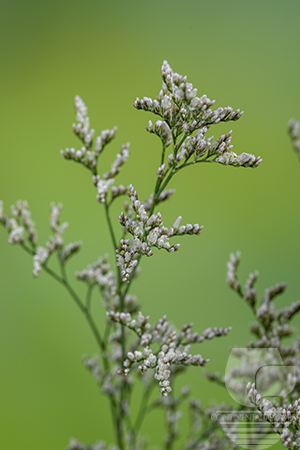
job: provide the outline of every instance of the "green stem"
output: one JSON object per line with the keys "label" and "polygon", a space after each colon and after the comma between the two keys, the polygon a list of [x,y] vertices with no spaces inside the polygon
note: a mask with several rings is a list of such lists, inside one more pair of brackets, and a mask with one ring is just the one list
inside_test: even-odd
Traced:
{"label": "green stem", "polygon": [[112,241],[115,250],[116,248],[117,250],[117,243],[113,229],[110,217],[109,210],[109,206],[106,200],[105,202],[105,212],[108,225]]}
{"label": "green stem", "polygon": [[151,394],[155,385],[156,385],[155,381],[153,381],[145,392],[145,395],[143,395],[140,404],[136,419],[135,421],[133,430],[137,433],[139,432],[147,411],[148,409],[148,404],[150,397]]}
{"label": "green stem", "polygon": [[92,284],[88,286],[88,288],[86,296],[86,308],[89,312],[90,311],[91,305],[91,300],[93,288],[96,286],[93,284]]}
{"label": "green stem", "polygon": [[[123,404],[125,397],[125,383],[123,379],[121,383],[120,396],[120,401],[118,406],[118,410],[114,418],[116,425],[116,431],[118,444],[121,450],[125,449],[124,448],[123,423],[124,419],[123,408]],[[105,200],[105,212],[109,230],[114,249],[114,251],[118,248],[117,243],[113,229],[111,220],[109,212],[109,204]],[[120,311],[122,312],[124,309],[124,304],[125,296],[121,296],[121,271],[119,266],[117,266],[118,280],[118,291],[120,298]],[[122,364],[126,357],[125,338],[125,332],[124,327],[121,327],[121,338],[122,358],[121,363]],[[123,366],[121,365],[121,369]]]}

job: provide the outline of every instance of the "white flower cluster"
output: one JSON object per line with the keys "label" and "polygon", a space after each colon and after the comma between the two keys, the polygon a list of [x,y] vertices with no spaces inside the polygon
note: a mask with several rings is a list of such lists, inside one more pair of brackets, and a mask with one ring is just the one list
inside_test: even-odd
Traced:
{"label": "white flower cluster", "polygon": [[132,245],[132,242],[128,239],[120,239],[120,247],[116,251],[116,265],[121,267],[122,281],[128,283],[131,274],[133,270],[138,264],[138,260],[136,259],[138,254],[142,254],[147,256],[151,256],[153,254],[150,249],[146,242],[142,243],[139,239],[135,239],[134,244],[136,245]]}
{"label": "white flower cluster", "polygon": [[236,252],[236,254],[232,253],[230,255],[230,259],[228,263],[227,264],[227,282],[229,286],[230,287],[238,292],[240,287],[237,278],[237,269],[240,262],[241,253],[240,252]]}
{"label": "white flower cluster", "polygon": [[244,152],[240,155],[238,155],[232,151],[228,152],[225,152],[221,155],[217,157],[214,161],[225,165],[231,165],[237,167],[241,166],[246,167],[257,167],[262,161],[263,160],[259,157],[255,157],[253,154],[249,154]]}
{"label": "white flower cluster", "polygon": [[269,422],[280,435],[281,441],[284,447],[289,448],[300,447],[300,399],[296,400],[292,403],[285,405],[284,407],[280,406],[275,402],[271,402],[267,399],[262,397],[255,387],[255,384],[248,383],[247,388],[247,395],[252,404],[256,407],[258,414],[258,418]]}
{"label": "white flower cluster", "polygon": [[[188,224],[186,227],[167,228],[163,226],[163,222],[159,213],[148,216],[144,204],[138,200],[138,195],[131,184],[128,192],[131,202],[131,212],[129,216],[125,215],[123,211],[119,217],[120,224],[125,227],[126,231],[134,237],[133,242],[128,239],[120,241],[120,247],[116,250],[117,260],[117,265],[122,267],[123,282],[128,282],[131,272],[138,262],[136,258],[140,255],[152,256],[151,246],[160,249],[164,249],[170,252],[178,251],[179,244],[172,245],[168,242],[170,237],[174,235],[191,234],[199,235],[202,228],[198,224],[192,225]],[[132,212],[135,212],[135,219],[132,218]]]}
{"label": "white flower cluster", "polygon": [[16,202],[16,204],[11,206],[11,210],[12,214],[17,221],[17,222],[22,224],[27,233],[27,237],[33,246],[35,246],[37,242],[37,233],[35,228],[35,224],[32,220],[31,217],[31,213],[28,208],[28,203],[25,201],[20,200]]}
{"label": "white flower cluster", "polygon": [[57,251],[62,262],[66,262],[69,258],[80,250],[82,243],[80,242],[71,243],[64,247],[63,234],[65,230],[68,226],[67,222],[60,224],[60,217],[62,206],[61,204],[50,203],[51,210],[50,217],[50,228],[53,233],[49,238],[45,245],[45,247],[39,246],[36,251],[33,257],[33,273],[34,277],[37,277],[42,268],[53,253]]}
{"label": "white flower cluster", "polygon": [[[197,91],[192,84],[187,82],[187,77],[174,72],[165,60],[161,68],[162,82],[162,89],[155,100],[148,97],[141,99],[137,98],[133,105],[138,109],[151,112],[161,117],[154,125],[150,119],[146,130],[160,137],[165,150],[173,141],[174,147],[174,152],[168,156],[169,164],[173,170],[180,168],[179,164],[185,157],[185,163],[193,155],[195,163],[204,160],[228,165],[248,167],[256,167],[261,163],[262,159],[251,154],[245,153],[238,155],[232,151],[231,138],[232,131],[222,136],[216,141],[212,143],[213,136],[206,140],[205,136],[210,126],[223,122],[239,120],[243,113],[239,109],[234,111],[232,107],[218,108],[214,112],[211,108],[215,102],[210,100],[207,96],[197,97]],[[175,141],[180,136],[179,152]]]}
{"label": "white flower cluster", "polygon": [[[294,330],[289,327],[289,322],[296,314],[300,312],[300,301],[294,303],[278,311],[275,308],[274,299],[285,291],[286,283],[280,283],[271,288],[266,289],[264,296],[259,306],[257,304],[257,294],[253,286],[258,277],[258,271],[250,274],[243,290],[237,278],[237,268],[240,261],[240,253],[230,255],[230,260],[227,265],[228,269],[227,274],[227,279],[229,286],[237,292],[239,296],[245,300],[250,306],[258,322],[251,325],[251,330],[260,340],[255,343],[251,342],[248,346],[259,348],[267,348],[271,347],[280,349],[281,353],[290,358],[292,358],[293,364],[297,365],[295,358],[295,353],[300,346],[297,342],[287,347],[282,346],[281,340],[293,334]],[[300,377],[299,379],[299,392],[300,390]],[[291,364],[291,359],[288,363]]]}
{"label": "white flower cluster", "polygon": [[203,359],[200,354],[193,355],[189,354],[190,349],[189,345],[184,348],[183,353],[181,350],[181,346],[176,346],[176,344],[173,340],[168,347],[168,345],[163,345],[162,350],[158,353],[157,364],[155,368],[156,372],[155,377],[159,382],[161,394],[165,396],[171,391],[170,383],[169,379],[171,374],[170,367],[173,364],[182,364],[187,366],[191,365],[200,366],[205,366],[209,359]]}
{"label": "white flower cluster", "polygon": [[114,183],[114,179],[112,178],[105,180],[100,179],[99,175],[98,175],[93,178],[96,180],[97,190],[98,192],[97,197],[96,197],[99,203],[105,203],[106,198],[109,188],[110,185]]}
{"label": "white flower cluster", "polygon": [[48,251],[44,248],[40,246],[39,246],[36,251],[36,253],[33,258],[33,273],[34,277],[37,277],[39,273],[42,269],[42,267],[46,262],[50,255]]}
{"label": "white flower cluster", "polygon": [[247,303],[253,308],[256,304],[257,298],[255,289],[253,288],[256,281],[260,272],[256,271],[254,273],[250,273],[245,285],[244,290],[245,291],[244,298]]}
{"label": "white flower cluster", "polygon": [[[247,384],[248,397],[257,410],[258,415],[257,420],[262,420],[269,423],[280,436],[283,446],[287,448],[298,448],[300,444],[300,366],[299,359],[300,343],[299,339],[290,340],[288,345],[283,345],[283,339],[292,337],[296,330],[290,327],[290,322],[293,317],[300,312],[300,300],[280,310],[275,309],[275,298],[284,292],[286,287],[285,283],[277,284],[273,287],[265,290],[264,296],[259,306],[257,306],[257,294],[253,286],[258,276],[257,272],[250,274],[245,286],[244,293],[237,279],[237,265],[241,256],[231,255],[231,259],[228,265],[228,277],[229,285],[251,306],[257,322],[250,326],[251,332],[259,339],[255,342],[250,342],[247,349],[237,349],[241,353],[234,356],[242,357],[242,363],[240,367],[234,367],[225,377],[226,386],[232,388],[233,392],[243,392],[241,381],[247,379],[254,380],[256,374],[263,366],[267,366],[268,370],[260,372],[259,384],[262,393],[281,380],[283,385],[277,399],[271,402],[260,394],[256,389],[252,381]],[[251,357],[251,349],[262,349],[268,351],[254,361]],[[276,357],[275,349],[280,357],[278,361]]]}
{"label": "white flower cluster", "polygon": [[122,146],[120,153],[117,154],[116,159],[111,165],[111,167],[110,171],[104,174],[103,177],[105,180],[112,179],[115,175],[119,173],[120,170],[122,165],[126,162],[129,156],[129,143],[126,143],[128,144]]}
{"label": "white flower cluster", "polygon": [[67,260],[73,255],[79,251],[82,245],[82,242],[81,241],[77,242],[71,243],[65,246],[61,254],[61,257],[62,261],[66,261]]}
{"label": "white flower cluster", "polygon": [[23,243],[25,239],[25,231],[28,240],[33,247],[36,245],[37,239],[37,233],[35,228],[35,224],[31,218],[31,214],[28,208],[28,204],[26,201],[18,200],[15,205],[11,205],[11,212],[13,217],[11,217],[4,215],[3,207],[3,203],[4,202],[0,201],[0,222],[5,226],[9,233],[8,243],[12,244],[16,244]]}
{"label": "white flower cluster", "polygon": [[258,320],[265,328],[269,328],[269,326],[273,323],[276,318],[276,315],[274,303],[273,304],[272,299],[283,292],[285,291],[286,285],[285,283],[281,283],[272,288],[266,289],[264,297],[260,307],[257,309],[256,316]]}
{"label": "white flower cluster", "polygon": [[146,332],[152,327],[149,323],[149,316],[144,317],[140,311],[138,314],[137,319],[132,319],[131,313],[118,312],[110,311],[106,313],[109,320],[118,323],[127,327],[135,332],[140,338],[143,346],[147,345],[152,339],[152,335]]}
{"label": "white flower cluster", "polygon": [[[135,362],[138,363],[138,369],[143,374],[150,368],[154,369],[155,373],[154,377],[159,383],[161,395],[165,396],[172,390],[170,386],[171,365],[181,365],[188,366],[192,365],[199,366],[204,366],[209,360],[204,358],[199,354],[193,355],[189,353],[190,349],[190,345],[183,346],[181,343],[182,339],[182,333],[178,335],[174,329],[168,323],[165,315],[153,328],[149,322],[149,316],[145,317],[140,311],[136,320],[128,313],[117,313],[111,311],[106,314],[111,321],[116,322],[134,331],[139,338],[139,345],[143,347],[142,351],[136,350],[127,352],[127,358],[123,363],[124,368],[122,372],[127,376]],[[149,345],[156,342],[160,342],[160,351],[154,352]]]}
{"label": "white flower cluster", "polygon": [[184,325],[181,332],[180,337],[181,342],[183,342],[187,344],[194,343],[200,343],[204,341],[205,340],[210,340],[216,337],[227,336],[228,332],[232,330],[232,327],[223,328],[211,327],[210,327],[203,331],[200,335],[196,332],[192,332],[193,323],[188,324],[190,325]]}
{"label": "white flower cluster", "polygon": [[[128,239],[121,239],[120,246],[116,251],[117,255],[117,265],[122,267],[123,282],[128,282],[131,273],[133,269],[137,264],[137,255],[141,255],[152,256],[151,246],[160,249],[164,249],[170,252],[178,251],[180,244],[175,244],[171,246],[169,242],[169,237],[188,234],[191,235],[199,235],[203,227],[196,224],[192,225],[188,224],[184,226],[180,226],[181,216],[176,219],[173,226],[169,229],[164,226],[160,213],[153,214],[149,217],[146,211],[145,205],[139,201],[137,193],[130,184],[129,193],[131,204],[130,216],[125,215],[123,211],[119,217],[120,224],[134,237],[133,242]],[[161,199],[170,195],[167,191]],[[133,212],[135,212],[135,219],[132,218]]]}
{"label": "white flower cluster", "polygon": [[82,99],[78,95],[75,98],[75,107],[77,124],[73,124],[73,128],[74,132],[84,143],[88,147],[90,146],[94,135],[95,131],[94,129],[90,129],[90,120],[88,116],[88,109]]}
{"label": "white flower cluster", "polygon": [[[151,119],[148,123],[148,128],[146,128],[147,131],[156,135],[160,138],[163,144],[164,148],[168,147],[172,142],[173,141],[172,137],[172,133],[168,125],[165,121],[161,121],[161,120],[156,121],[154,128]],[[136,106],[135,103],[134,106]]]}
{"label": "white flower cluster", "polygon": [[[93,150],[93,142],[94,130],[90,128],[90,121],[88,115],[88,110],[82,99],[76,95],[75,102],[76,117],[79,123],[73,125],[74,134],[81,139],[84,145],[79,151],[74,148],[67,148],[61,151],[61,155],[65,158],[80,163],[89,169],[93,175],[93,182],[97,189],[97,200],[101,203],[105,203],[110,186],[114,183],[114,178],[120,171],[123,164],[127,161],[129,154],[129,143],[123,145],[115,160],[111,165],[110,171],[104,174],[102,179],[97,172],[97,165],[99,157],[106,145],[114,139],[117,129],[115,126],[112,130],[105,130],[101,132],[100,136],[96,137],[96,142]],[[128,190],[121,185],[118,187],[112,187],[112,200],[117,197],[126,193]]]}
{"label": "white flower cluster", "polygon": [[111,269],[108,260],[108,255],[104,255],[106,256],[100,257],[97,261],[90,265],[85,269],[80,272],[76,272],[75,276],[78,280],[85,281],[88,285],[93,285],[98,284],[101,290],[104,303],[108,306],[108,305],[112,306],[112,301],[118,304],[119,298],[117,291],[117,278],[115,273]]}
{"label": "white flower cluster", "polygon": [[294,120],[290,120],[288,124],[288,131],[292,141],[294,149],[299,157],[300,157],[300,139],[299,128],[300,124]]}
{"label": "white flower cluster", "polygon": [[112,200],[120,196],[125,195],[126,195],[129,189],[129,186],[125,187],[122,185],[118,185],[120,186],[112,186],[111,189]]}
{"label": "white flower cluster", "polygon": [[[60,204],[51,203],[50,206],[51,210],[50,217],[50,227],[54,234],[55,235],[50,236],[48,241],[46,243],[45,248],[40,246],[37,249],[36,253],[33,258],[33,266],[34,264],[33,273],[34,277],[37,277],[43,266],[51,255],[58,250],[62,250],[63,244],[63,234],[65,230],[68,226],[67,222],[60,224],[60,216],[62,205]],[[71,244],[65,256],[70,255],[79,249],[81,245],[79,242],[75,244]]]}

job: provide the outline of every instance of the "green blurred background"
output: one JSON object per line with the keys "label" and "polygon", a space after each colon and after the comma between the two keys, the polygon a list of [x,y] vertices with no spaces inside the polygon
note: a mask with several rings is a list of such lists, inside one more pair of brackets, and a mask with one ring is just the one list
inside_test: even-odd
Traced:
{"label": "green blurred background", "polygon": [[[92,124],[96,132],[118,125],[117,139],[108,147],[100,173],[105,172],[123,142],[131,141],[131,156],[118,179],[125,184],[133,183],[143,200],[153,188],[155,172],[159,164],[160,141],[143,130],[151,115],[133,109],[132,103],[137,96],[155,97],[161,87],[160,68],[163,60],[167,59],[175,71],[186,75],[198,90],[217,100],[216,106],[231,106],[245,111],[243,118],[235,123],[217,126],[213,131],[216,137],[232,128],[234,149],[238,154],[244,151],[263,157],[263,164],[256,170],[235,169],[218,165],[198,165],[180,173],[171,186],[176,188],[176,196],[161,208],[166,224],[170,226],[180,213],[184,222],[204,224],[202,236],[182,239],[180,252],[176,255],[161,253],[143,261],[143,272],[133,289],[143,306],[143,312],[150,315],[153,322],[165,314],[176,327],[192,320],[199,332],[209,326],[234,326],[228,337],[203,344],[201,350],[203,357],[212,359],[208,369],[224,372],[230,347],[246,345],[249,340],[248,323],[252,319],[247,307],[228,289],[225,280],[229,252],[242,250],[241,278],[243,282],[250,271],[258,269],[261,275],[257,286],[262,296],[265,288],[282,281],[288,282],[288,291],[280,301],[282,305],[297,300],[299,293],[299,276],[300,166],[287,135],[286,126],[290,117],[300,118],[300,3],[296,1],[264,0],[210,0],[161,1],[129,0],[125,1],[29,0],[2,0],[0,13],[1,53],[1,138],[0,195],[8,212],[10,204],[20,198],[28,200],[39,231],[39,241],[42,246],[49,236],[48,221],[50,201],[60,201],[64,204],[63,217],[70,225],[66,233],[66,242],[82,239],[84,243],[81,253],[70,264],[70,276],[111,249],[102,208],[95,200],[95,192],[87,171],[61,158],[59,149],[78,145],[70,127],[74,120],[73,101],[75,94],[80,94],[88,106]],[[44,273],[37,279],[32,278],[32,260],[18,248],[7,245],[7,232],[0,228],[0,276],[1,290],[0,313],[0,448],[30,450],[59,450],[65,448],[71,435],[87,443],[100,439],[112,441],[112,430],[107,411],[107,402],[99,394],[94,382],[80,362],[84,351],[91,355],[96,351],[95,343],[80,312],[58,285]],[[207,402],[209,398],[226,399],[226,393],[206,381],[201,370],[191,368],[184,381],[193,384],[193,394]],[[153,443],[162,437],[162,415],[153,413],[144,428]],[[122,209],[121,201],[114,208],[115,220]],[[77,288],[83,294],[83,285]]]}

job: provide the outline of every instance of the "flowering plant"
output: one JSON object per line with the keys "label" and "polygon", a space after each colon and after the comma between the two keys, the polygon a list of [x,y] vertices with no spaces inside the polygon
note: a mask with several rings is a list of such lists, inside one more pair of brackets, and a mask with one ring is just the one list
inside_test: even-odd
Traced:
{"label": "flowering plant", "polygon": [[[52,202],[50,220],[51,235],[45,245],[38,245],[37,232],[26,201],[19,201],[11,207],[11,216],[4,214],[2,201],[0,205],[0,222],[9,233],[8,242],[19,246],[33,257],[33,276],[38,277],[42,269],[63,286],[83,314],[97,342],[100,354],[92,358],[85,355],[82,360],[104,395],[108,396],[115,435],[115,446],[109,447],[121,450],[146,448],[148,441],[141,436],[141,426],[148,412],[156,406],[165,409],[167,429],[164,445],[167,450],[177,446],[180,405],[189,396],[189,388],[184,388],[177,396],[172,389],[172,380],[190,365],[203,367],[210,361],[191,351],[193,344],[227,335],[231,328],[208,328],[201,332],[194,331],[192,322],[177,330],[169,324],[166,315],[153,324],[148,316],[143,314],[135,296],[129,292],[138,273],[142,256],[151,257],[159,250],[177,254],[180,245],[176,240],[185,235],[199,236],[202,228],[198,223],[181,225],[181,216],[175,217],[172,225],[165,225],[161,214],[156,210],[160,203],[168,200],[175,192],[167,187],[177,173],[191,165],[201,163],[215,163],[237,167],[257,168],[262,158],[247,153],[237,154],[232,151],[231,130],[215,140],[206,136],[209,128],[221,122],[237,121],[243,113],[230,107],[213,109],[214,102],[205,95],[198,97],[197,91],[186,77],[174,72],[165,60],[161,70],[162,88],[156,98],[137,98],[133,105],[136,109],[150,112],[159,117],[154,124],[151,120],[145,130],[161,139],[161,154],[154,180],[154,189],[144,201],[140,200],[135,187],[116,184],[116,178],[129,156],[129,144],[123,145],[109,171],[99,175],[100,158],[107,146],[115,138],[116,128],[102,131],[97,137],[90,125],[87,108],[80,96],[75,98],[76,121],[72,128],[80,143],[80,149],[68,148],[60,152],[64,159],[80,164],[90,171],[98,202],[103,206],[115,255],[115,268],[110,266],[108,256],[104,255],[74,276],[86,285],[86,298],[82,299],[70,282],[67,273],[67,264],[70,258],[81,249],[81,241],[65,245],[63,235],[68,223],[61,222],[61,205]],[[288,328],[288,322],[300,309],[300,302],[278,312],[273,308],[273,298],[284,290],[284,284],[267,291],[261,306],[257,308],[256,293],[253,286],[258,274],[250,275],[244,291],[238,281],[236,271],[239,260],[239,254],[232,255],[228,267],[228,283],[251,308],[259,323],[250,329],[260,339],[255,343],[250,343],[249,348],[276,347],[284,354],[284,364],[299,366],[299,341],[286,348],[281,346],[281,340],[294,332]],[[197,400],[190,400],[191,425],[184,444],[180,444],[184,450],[234,448],[237,444],[228,438],[221,424],[211,420],[213,408],[205,409]],[[300,380],[298,376],[292,397],[296,403],[286,408],[288,396],[284,394],[281,407],[298,414],[298,419],[284,425],[285,432],[278,428],[284,446],[299,446],[299,409],[298,404]],[[106,316],[106,326],[100,330],[91,309],[91,299],[94,289],[99,293]],[[119,232],[115,235],[111,214],[111,204],[125,196],[123,210],[119,216]],[[136,379],[142,375],[144,392],[137,413],[131,407]],[[88,446],[72,438],[67,450],[99,450],[107,447],[103,441]],[[207,373],[208,378],[223,385],[232,381],[241,373],[237,370],[222,379],[219,375]],[[248,389],[250,398],[261,416],[265,418],[259,395],[251,385]],[[47,264],[53,256],[59,260],[60,272],[53,271]],[[152,392],[156,387],[159,393],[151,404]],[[296,139],[295,126],[291,126],[292,136]]]}

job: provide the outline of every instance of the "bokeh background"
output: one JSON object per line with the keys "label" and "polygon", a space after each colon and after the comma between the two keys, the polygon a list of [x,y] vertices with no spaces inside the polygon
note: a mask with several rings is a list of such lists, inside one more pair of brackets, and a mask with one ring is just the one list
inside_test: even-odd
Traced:
{"label": "bokeh background", "polygon": [[[1,133],[0,194],[6,209],[19,198],[28,200],[39,231],[39,241],[42,246],[49,236],[48,221],[50,201],[59,201],[64,204],[63,217],[70,225],[66,233],[66,242],[82,239],[84,244],[81,253],[69,263],[70,276],[106,252],[112,252],[102,207],[95,201],[95,192],[87,171],[61,158],[59,149],[78,145],[70,127],[74,120],[73,99],[78,93],[88,105],[92,126],[98,131],[118,125],[117,139],[107,148],[103,161],[104,173],[123,142],[131,141],[131,156],[118,179],[125,184],[133,183],[142,198],[146,198],[153,187],[156,168],[159,164],[160,141],[143,130],[151,115],[133,109],[132,103],[137,96],[155,97],[161,87],[160,66],[166,58],[176,72],[186,74],[201,95],[205,93],[216,100],[216,106],[230,106],[246,111],[241,121],[218,126],[213,130],[216,137],[233,128],[234,150],[238,153],[245,151],[262,156],[263,162],[258,169],[237,169],[215,165],[198,165],[180,173],[171,185],[177,192],[170,203],[161,207],[166,224],[170,226],[180,213],[184,222],[204,224],[202,236],[182,239],[180,252],[176,255],[160,253],[142,262],[143,272],[133,289],[153,322],[165,314],[176,327],[192,320],[199,332],[209,326],[234,326],[228,337],[203,344],[201,350],[203,357],[211,358],[209,369],[224,373],[230,347],[246,345],[250,339],[248,325],[252,318],[248,309],[226,286],[226,264],[230,251],[242,251],[241,279],[243,283],[249,271],[260,270],[258,289],[262,296],[265,288],[285,280],[290,287],[279,302],[283,305],[299,299],[299,277],[300,165],[285,130],[290,117],[300,118],[300,3],[296,0],[208,1],[198,0],[134,0],[106,2],[102,0],[2,0],[0,4],[1,86]],[[32,279],[32,260],[18,248],[7,245],[7,233],[1,227],[0,234],[0,448],[29,450],[59,450],[65,448],[71,435],[83,441],[113,440],[106,400],[101,397],[93,380],[82,366],[81,355],[86,352],[91,355],[96,352],[96,346],[84,319],[65,292],[43,273],[38,279]],[[191,368],[184,381],[193,385],[193,394],[207,403],[211,397],[220,401],[229,397],[222,390],[206,381],[201,370]],[[162,415],[152,413],[143,429],[154,444],[162,437]],[[114,208],[116,231],[118,227],[116,219],[122,208],[120,201]],[[80,293],[84,293],[83,286],[74,281]]]}

